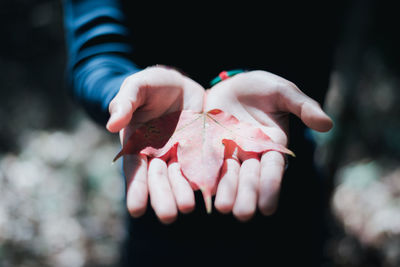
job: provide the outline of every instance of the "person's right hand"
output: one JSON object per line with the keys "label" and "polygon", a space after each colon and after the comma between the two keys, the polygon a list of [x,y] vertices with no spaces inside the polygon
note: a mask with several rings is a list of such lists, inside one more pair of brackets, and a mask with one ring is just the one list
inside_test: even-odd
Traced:
{"label": "person's right hand", "polygon": [[[111,132],[120,132],[121,145],[124,145],[132,133],[143,123],[171,112],[185,109],[202,112],[204,89],[196,82],[176,71],[165,67],[156,66],[145,69],[130,76],[124,81],[118,93],[109,105],[110,117],[106,127]],[[139,217],[146,211],[148,195],[150,195],[151,206],[162,223],[170,223],[176,219],[178,210],[184,213],[189,212],[194,209],[195,203],[194,194],[189,182],[183,177],[177,160],[171,159],[168,163],[156,157],[148,162],[146,156],[138,155],[124,155],[123,160],[123,167],[127,183],[127,207],[132,217]]]}

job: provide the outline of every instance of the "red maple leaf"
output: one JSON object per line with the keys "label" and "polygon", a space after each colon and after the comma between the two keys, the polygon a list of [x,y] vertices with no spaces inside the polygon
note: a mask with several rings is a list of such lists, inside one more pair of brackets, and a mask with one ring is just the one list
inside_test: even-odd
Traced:
{"label": "red maple leaf", "polygon": [[177,153],[177,158],[183,174],[195,190],[200,189],[205,201],[207,212],[211,212],[212,207],[211,198],[216,189],[221,168],[224,160],[225,150],[234,151],[235,147],[246,153],[262,153],[272,150],[288,154],[294,156],[293,152],[282,145],[275,143],[260,129],[250,124],[240,121],[233,116],[218,109],[205,112],[182,111],[171,113],[159,118],[149,121],[135,131],[113,161],[126,154],[143,154],[152,157],[168,159],[172,153]]}

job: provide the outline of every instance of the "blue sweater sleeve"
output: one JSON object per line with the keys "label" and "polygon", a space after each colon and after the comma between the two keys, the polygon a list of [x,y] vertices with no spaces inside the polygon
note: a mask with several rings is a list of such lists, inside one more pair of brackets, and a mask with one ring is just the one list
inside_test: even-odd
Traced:
{"label": "blue sweater sleeve", "polygon": [[74,98],[83,105],[90,115],[97,121],[104,124],[108,118],[108,105],[119,89],[124,79],[128,76],[138,71],[138,67],[129,59],[132,51],[132,45],[130,41],[130,31],[125,24],[125,16],[118,0],[63,0],[65,33],[66,37],[67,51],[67,68],[66,72],[68,87],[71,91]]}

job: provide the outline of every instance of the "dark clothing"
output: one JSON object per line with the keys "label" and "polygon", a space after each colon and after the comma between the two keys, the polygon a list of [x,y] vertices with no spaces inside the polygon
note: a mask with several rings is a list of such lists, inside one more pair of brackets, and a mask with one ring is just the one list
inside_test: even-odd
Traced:
{"label": "dark clothing", "polygon": [[[139,4],[134,1],[100,0],[64,0],[65,20],[69,59],[68,72],[70,87],[74,95],[97,121],[104,123],[108,118],[107,106],[117,92],[124,78],[148,66],[160,64],[176,67],[207,88],[209,81],[221,71],[230,69],[265,70],[281,76],[293,82],[308,95],[321,103],[327,90],[335,39],[337,35],[340,8],[336,0],[334,7],[325,2],[307,3],[303,1],[272,1],[259,6],[255,5],[250,6],[231,4],[224,9],[192,3],[179,7],[158,3]],[[150,207],[143,218],[130,220],[130,237],[127,243],[124,260],[127,266],[154,266],[151,264],[200,265],[239,265],[248,266],[252,262],[268,266],[317,266],[321,263],[323,240],[323,196],[320,179],[313,168],[313,143],[305,137],[305,127],[295,118],[291,126],[291,149],[297,154],[284,177],[279,208],[275,215],[266,218],[258,214],[250,222],[240,223],[230,215],[222,215],[215,211],[210,215],[205,214],[203,203],[197,194],[196,210],[188,215],[180,215],[176,222],[168,226],[160,224]]]}

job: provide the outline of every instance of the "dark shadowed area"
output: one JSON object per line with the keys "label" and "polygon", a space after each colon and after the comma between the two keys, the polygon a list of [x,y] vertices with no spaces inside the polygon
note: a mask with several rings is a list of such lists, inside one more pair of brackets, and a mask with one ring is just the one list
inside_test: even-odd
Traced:
{"label": "dark shadowed area", "polygon": [[[0,267],[31,266],[117,266],[121,253],[121,243],[125,236],[124,186],[118,164],[110,164],[119,149],[117,136],[109,134],[101,126],[94,124],[68,94],[64,82],[65,52],[61,2],[54,0],[0,0],[0,7],[0,129]],[[328,200],[331,208],[327,213],[330,226],[329,239],[326,246],[326,266],[347,267],[400,267],[400,105],[400,44],[397,37],[400,23],[395,4],[388,1],[349,1],[349,8],[336,56],[335,66],[325,108],[335,121],[335,128],[327,134],[311,133],[317,141],[316,161],[327,177],[326,188],[331,194]]]}

